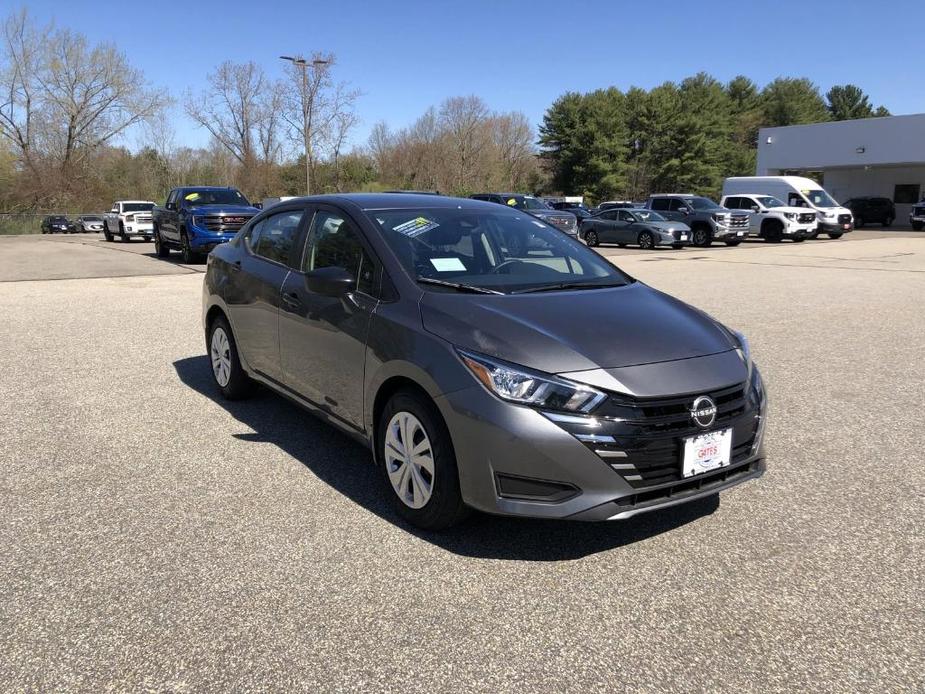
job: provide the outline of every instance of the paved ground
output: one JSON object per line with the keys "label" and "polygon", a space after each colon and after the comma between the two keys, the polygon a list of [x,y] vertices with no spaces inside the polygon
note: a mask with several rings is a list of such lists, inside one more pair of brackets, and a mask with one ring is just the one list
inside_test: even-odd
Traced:
{"label": "paved ground", "polygon": [[[476,517],[456,532],[436,536],[411,531],[392,518],[366,451],[274,395],[232,405],[215,399],[199,329],[200,276],[195,270],[149,258],[150,245],[109,246],[93,239],[36,239],[48,267],[82,272],[74,254],[87,252],[91,275],[111,267],[127,277],[0,283],[0,681],[2,691],[104,690],[209,691],[229,690],[556,691],[900,692],[925,689],[923,589],[925,485],[925,237],[859,232],[841,241],[638,254],[609,251],[631,274],[696,304],[749,335],[774,405],[767,441],[770,469],[765,477],[710,501],[620,523],[591,525]],[[14,279],[33,251],[0,238],[0,280]]]}

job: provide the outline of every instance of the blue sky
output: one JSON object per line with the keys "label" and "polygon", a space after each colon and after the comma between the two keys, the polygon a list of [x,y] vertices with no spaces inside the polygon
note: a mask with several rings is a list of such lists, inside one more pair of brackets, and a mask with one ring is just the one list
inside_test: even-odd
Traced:
{"label": "blue sky", "polygon": [[[362,123],[353,140],[362,144],[375,121],[384,120],[394,127],[406,126],[427,108],[452,95],[479,94],[494,110],[521,110],[537,125],[547,107],[566,90],[585,91],[607,86],[647,88],[704,70],[722,81],[743,73],[762,85],[778,76],[807,76],[825,90],[833,84],[853,82],[895,114],[925,112],[922,12],[920,2],[901,0],[876,7],[871,3],[840,1],[752,3],[748,0],[687,2],[559,1],[514,2],[471,0],[464,2],[357,2],[350,0],[287,2],[172,2],[31,0],[24,5],[36,20],[74,29],[97,41],[114,41],[154,84],[168,86],[179,98],[186,89],[201,90],[208,72],[224,60],[259,62],[271,75],[282,72],[278,55],[332,50],[338,58],[337,76],[365,92],[357,106]],[[177,110],[174,117],[179,144],[203,145],[208,137]],[[17,6],[7,1],[3,15]]]}

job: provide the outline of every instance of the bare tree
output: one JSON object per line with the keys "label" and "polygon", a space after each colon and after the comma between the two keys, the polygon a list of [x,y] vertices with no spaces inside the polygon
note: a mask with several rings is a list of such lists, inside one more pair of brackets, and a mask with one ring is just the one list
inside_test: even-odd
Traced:
{"label": "bare tree", "polygon": [[464,97],[455,97],[445,100],[440,106],[440,122],[448,140],[451,155],[457,166],[452,186],[460,191],[470,191],[473,184],[476,172],[479,167],[479,160],[486,146],[490,142],[484,127],[490,115],[488,107],[480,97],[472,95]]}
{"label": "bare tree", "polygon": [[533,149],[535,134],[526,116],[518,111],[512,113],[496,115],[492,119],[492,135],[502,170],[502,185],[511,190],[517,190],[531,170],[535,169],[535,155]]}
{"label": "bare tree", "polygon": [[26,11],[22,10],[7,18],[2,27],[3,51],[0,78],[0,134],[8,140],[26,167],[61,191],[72,190],[85,172],[83,165],[96,150],[152,117],[169,101],[163,92],[148,88],[140,71],[130,66],[124,54],[109,44],[90,46],[83,35],[48,27],[39,32],[32,24]]}

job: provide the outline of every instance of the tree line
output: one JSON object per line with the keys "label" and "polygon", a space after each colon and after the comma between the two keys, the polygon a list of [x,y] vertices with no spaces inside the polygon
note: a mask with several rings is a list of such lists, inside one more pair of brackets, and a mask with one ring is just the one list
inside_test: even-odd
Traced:
{"label": "tree line", "polygon": [[[742,75],[724,84],[703,73],[648,90],[607,88],[586,93],[566,92],[548,108],[537,132],[522,112],[496,112],[476,95],[451,97],[425,111],[413,124],[396,130],[383,121],[375,124],[365,145],[349,146],[359,120],[355,108],[361,92],[335,78],[336,56],[318,53],[288,62],[282,78],[273,80],[257,62],[223,62],[208,72],[204,89],[176,96],[148,83],[123,52],[108,43],[93,45],[82,35],[62,28],[36,26],[24,9],[5,18],[0,37],[0,212],[92,211],[106,209],[115,198],[162,200],[169,189],[181,184],[236,185],[251,198],[303,194],[310,181],[312,192],[363,190],[418,189],[461,195],[486,190],[582,194],[593,200],[621,197],[638,199],[655,190],[681,190],[716,194],[724,176],[754,172],[758,127],[888,115],[885,107],[874,107],[862,90],[850,84],[832,87],[825,95],[807,78],[780,78],[761,88]],[[170,113],[179,107],[209,135],[209,145],[197,149],[178,144]],[[130,133],[141,141],[133,151],[124,144]]]}
{"label": "tree line", "polygon": [[861,89],[853,85],[834,86],[823,96],[818,87],[806,78],[778,78],[761,89],[746,76],[739,76],[724,84],[702,72],[678,83],[667,82],[648,91],[634,87],[624,92],[614,87],[583,94],[569,91],[548,108],[539,130],[540,157],[546,162],[550,188],[562,193],[583,194],[594,200],[617,198],[638,200],[653,192],[687,191],[716,196],[725,177],[755,173],[758,128],[890,115],[883,106],[874,108]]}

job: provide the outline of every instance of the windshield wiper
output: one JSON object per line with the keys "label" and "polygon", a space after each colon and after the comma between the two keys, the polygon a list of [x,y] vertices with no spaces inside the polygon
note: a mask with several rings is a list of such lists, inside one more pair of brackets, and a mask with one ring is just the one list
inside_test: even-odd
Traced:
{"label": "windshield wiper", "polygon": [[518,290],[510,293],[514,294],[520,294],[562,290],[585,289],[591,289],[608,288],[625,286],[629,283],[620,281],[622,282],[608,283],[584,282],[562,283]]}
{"label": "windshield wiper", "polygon": [[424,277],[418,277],[417,282],[422,283],[451,288],[461,292],[495,294],[504,294],[502,292],[486,288],[472,285],[447,281],[434,278]]}

